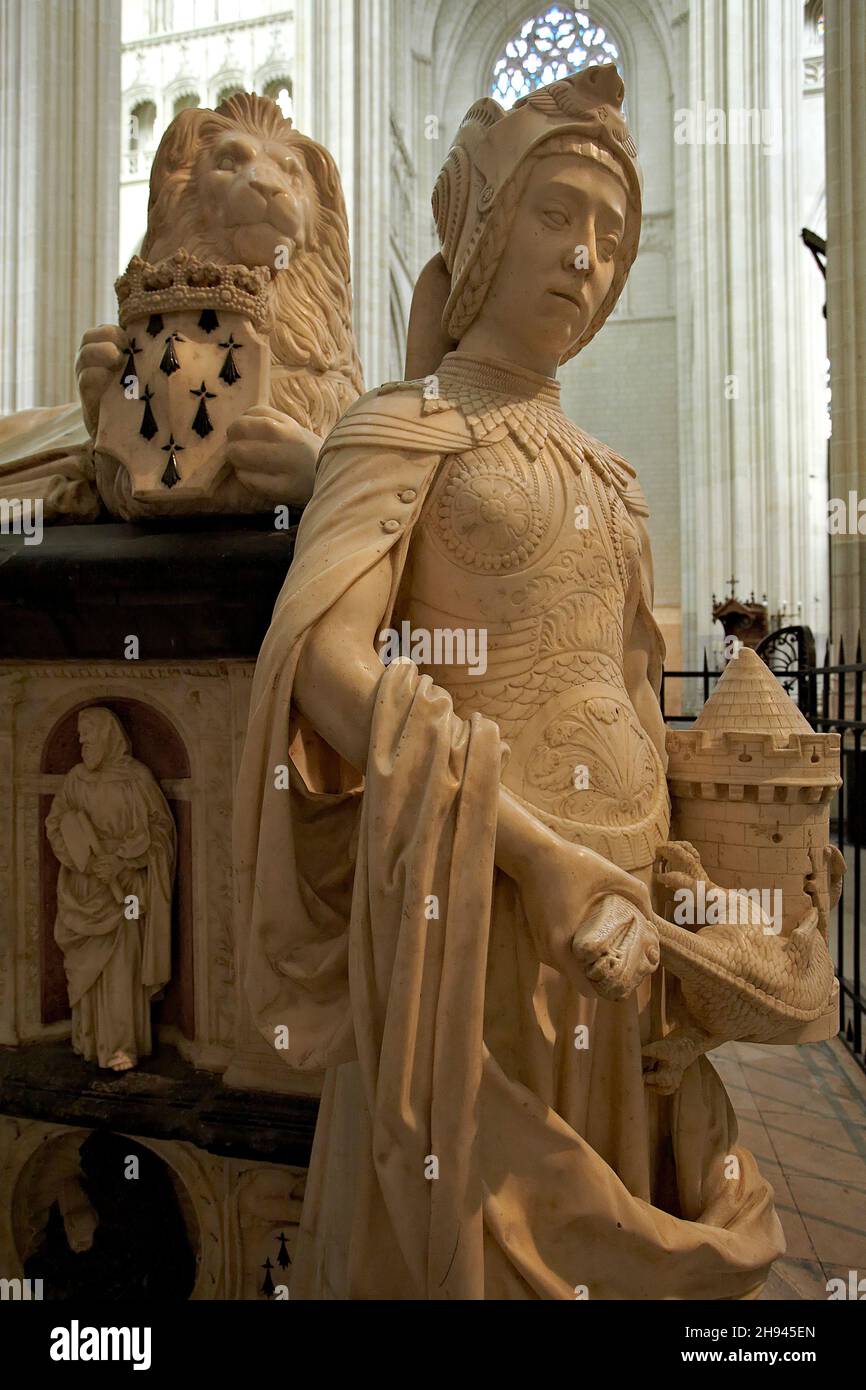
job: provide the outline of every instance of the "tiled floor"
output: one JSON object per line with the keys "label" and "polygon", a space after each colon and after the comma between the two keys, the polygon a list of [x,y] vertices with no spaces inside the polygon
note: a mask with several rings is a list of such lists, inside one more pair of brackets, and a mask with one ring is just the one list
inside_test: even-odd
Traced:
{"label": "tiled floor", "polygon": [[738,1117],[742,1142],[757,1156],[761,1169],[774,1188],[777,1208],[787,1239],[787,1255],[776,1263],[763,1295],[767,1299],[827,1299],[827,1279],[841,1276],[847,1284],[850,1270],[858,1270],[858,1278],[866,1278],[866,1077],[841,1042],[796,1047],[729,1044],[712,1055],[712,1062],[724,1080]]}

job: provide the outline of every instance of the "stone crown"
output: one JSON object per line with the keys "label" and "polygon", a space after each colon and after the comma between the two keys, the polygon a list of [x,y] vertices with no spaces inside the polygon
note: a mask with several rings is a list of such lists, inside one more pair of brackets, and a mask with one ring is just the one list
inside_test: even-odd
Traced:
{"label": "stone crown", "polygon": [[270,321],[270,269],[261,266],[227,265],[201,261],[195,256],[182,250],[156,263],[150,263],[134,255],[125,272],[115,282],[121,327],[156,313],[212,308],[235,312],[248,319],[261,332],[267,331]]}

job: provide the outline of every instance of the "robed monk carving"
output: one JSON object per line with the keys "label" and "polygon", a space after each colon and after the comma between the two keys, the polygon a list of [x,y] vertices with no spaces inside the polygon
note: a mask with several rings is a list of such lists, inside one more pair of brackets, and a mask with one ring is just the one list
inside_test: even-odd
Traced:
{"label": "robed monk carving", "polygon": [[[236,862],[247,940],[247,994],[263,1037],[289,1036],[281,1055],[294,1069],[327,1070],[291,1288],[293,1298],[575,1298],[755,1298],[784,1243],[769,1187],[743,1146],[721,1081],[702,1053],[725,1037],[768,1037],[799,1022],[832,1031],[831,986],[823,935],[805,920],[807,970],[758,927],[739,928],[735,942],[665,920],[673,873],[698,874],[697,850],[671,840],[664,726],[658,701],[664,645],[652,615],[652,566],[644,495],[631,465],[564,416],[556,371],[604,326],[637,254],[643,191],[616,68],[591,67],[522,98],[509,113],[486,97],[467,112],[435,187],[433,204],[441,251],[421,273],[412,309],[407,376],[356,401],[325,443],[289,573],[258,661],[236,805]],[[485,671],[446,661],[379,660],[379,640],[408,623],[408,631],[485,631]]]}
{"label": "robed monk carving", "polygon": [[72,1046],[87,1060],[121,1073],[152,1052],[151,1001],[171,978],[171,906],[176,853],[176,831],[169,807],[150,770],[131,755],[129,739],[119,719],[108,708],[88,707],[77,716],[82,761],[70,770],[53,802],[46,824],[49,842],[60,864],[54,937],[63,954],[72,1014]]}

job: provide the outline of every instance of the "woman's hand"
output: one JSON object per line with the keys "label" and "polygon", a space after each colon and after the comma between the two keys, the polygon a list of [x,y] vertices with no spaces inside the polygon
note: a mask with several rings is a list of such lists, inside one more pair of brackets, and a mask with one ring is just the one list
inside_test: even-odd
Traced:
{"label": "woman's hand", "polygon": [[541,960],[563,973],[584,995],[594,991],[610,1001],[625,998],[659,965],[660,953],[649,892],[642,882],[593,851],[550,835],[531,857],[527,858],[516,875],[530,930]]}

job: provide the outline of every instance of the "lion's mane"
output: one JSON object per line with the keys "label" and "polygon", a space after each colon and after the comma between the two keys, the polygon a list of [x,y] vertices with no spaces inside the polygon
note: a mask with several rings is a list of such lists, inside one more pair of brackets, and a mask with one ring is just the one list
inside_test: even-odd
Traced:
{"label": "lion's mane", "polygon": [[273,272],[272,294],[273,322],[270,335],[272,361],[271,404],[319,435],[325,436],[364,388],[353,330],[347,217],[339,174],[334,160],[324,147],[296,131],[272,100],[245,92],[228,98],[216,110],[188,108],[179,113],[167,129],[156,153],[151,173],[147,228],[140,255],[154,262],[182,248],[203,259],[230,264],[234,257],[219,228],[208,227],[198,194],[198,175],[205,157],[222,134],[234,130],[291,146],[303,159],[315,189],[317,204],[314,231],[306,247],[296,249],[287,267]]}

